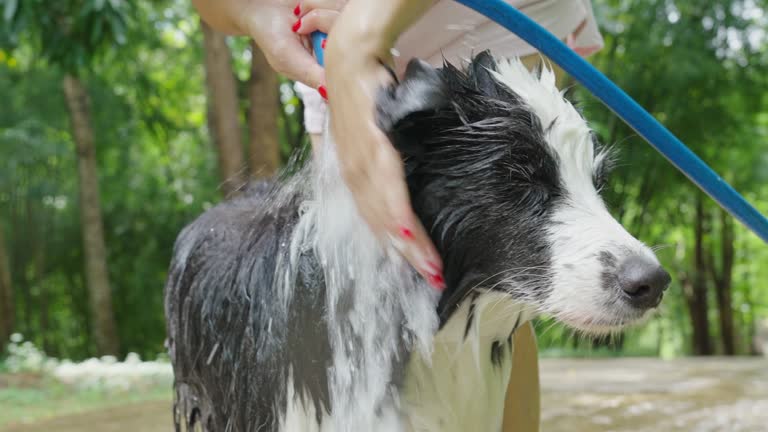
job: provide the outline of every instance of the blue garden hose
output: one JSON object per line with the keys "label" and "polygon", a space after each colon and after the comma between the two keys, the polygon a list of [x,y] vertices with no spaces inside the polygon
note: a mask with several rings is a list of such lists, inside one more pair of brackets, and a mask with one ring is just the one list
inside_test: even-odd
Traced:
{"label": "blue garden hose", "polygon": [[317,60],[320,65],[324,67],[324,51],[322,47],[322,42],[326,39],[327,35],[324,33],[318,31],[311,34],[312,40],[312,44],[314,53]]}
{"label": "blue garden hose", "polygon": [[[585,87],[690,179],[694,183],[731,214],[761,238],[768,243],[768,219],[763,215],[694,153],[622,90],[595,68],[556,37],[522,13],[502,0],[455,0],[491,19],[518,36],[562,68]],[[318,61],[322,65],[324,60],[322,46],[325,35],[319,32],[312,35],[313,45]]]}

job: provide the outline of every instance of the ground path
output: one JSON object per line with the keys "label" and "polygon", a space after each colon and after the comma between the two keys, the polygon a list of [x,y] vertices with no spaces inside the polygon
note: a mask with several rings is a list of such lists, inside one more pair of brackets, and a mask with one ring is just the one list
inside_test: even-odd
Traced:
{"label": "ground path", "polygon": [[[654,432],[665,431],[712,432],[768,432],[768,359],[689,359],[670,361],[651,359],[573,360],[542,360],[543,421],[542,432]],[[7,427],[0,432],[136,432],[171,432],[169,406],[167,402],[141,402],[124,406],[59,417],[31,424]]]}

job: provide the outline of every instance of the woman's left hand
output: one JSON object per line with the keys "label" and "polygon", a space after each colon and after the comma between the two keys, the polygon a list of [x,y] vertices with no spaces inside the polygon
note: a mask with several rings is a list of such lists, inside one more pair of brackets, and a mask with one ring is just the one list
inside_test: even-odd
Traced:
{"label": "woman's left hand", "polygon": [[247,35],[254,39],[273,69],[291,79],[317,89],[325,85],[325,73],[314,57],[307,41],[307,36],[314,31],[329,32],[346,0],[307,0],[300,3],[296,0],[192,0],[201,16],[211,27],[226,34]]}

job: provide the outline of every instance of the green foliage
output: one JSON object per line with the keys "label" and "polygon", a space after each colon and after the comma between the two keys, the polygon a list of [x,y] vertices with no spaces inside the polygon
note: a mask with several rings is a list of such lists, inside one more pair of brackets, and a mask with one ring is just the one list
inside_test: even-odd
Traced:
{"label": "green foliage", "polygon": [[[118,329],[126,352],[133,351],[148,357],[163,351],[164,325],[162,310],[162,290],[175,236],[186,223],[218,199],[216,161],[205,130],[205,102],[197,20],[185,1],[166,7],[135,7],[146,30],[130,42],[119,62],[93,64],[90,70],[83,70],[92,100],[106,238]],[[92,354],[84,279],[79,220],[76,161],[68,117],[61,89],[63,70],[50,67],[50,59],[36,57],[22,36],[16,50],[2,52],[5,59],[0,65],[0,91],[5,101],[0,107],[0,225],[7,232],[18,311],[17,328],[52,355],[80,359]]]}
{"label": "green foliage", "polygon": [[[755,204],[764,213],[768,212],[768,130],[764,119],[768,110],[768,54],[764,30],[768,24],[763,1],[725,1],[699,0],[689,1],[649,0],[639,1],[605,0],[595,3],[606,41],[606,48],[594,58],[594,64],[648,110]],[[620,164],[610,180],[606,195],[617,216],[629,230],[650,245],[658,245],[660,259],[672,272],[674,281],[660,315],[642,329],[628,332],[621,346],[655,345],[656,354],[679,355],[690,352],[690,325],[682,285],[693,273],[695,186],[588,94],[578,90],[585,113],[603,142],[614,145],[620,156]],[[756,317],[768,315],[766,267],[768,246],[736,222],[732,299],[739,353],[750,352]],[[705,203],[706,227],[704,246],[717,271],[722,248],[716,205],[707,199]],[[714,292],[716,285],[707,273],[710,301],[710,333],[720,340]]]}
{"label": "green foliage", "polygon": [[91,58],[116,45],[124,45],[127,41],[127,17],[133,13],[130,2],[119,0],[61,0],[54,2],[42,0],[0,0],[0,8],[3,12],[3,26],[0,26],[0,41],[7,46],[17,46],[23,43],[29,43],[32,49],[41,53],[53,64],[59,65],[68,70],[75,70],[90,65]]}
{"label": "green foliage", "polygon": [[[116,318],[123,351],[153,357],[164,350],[164,326],[162,292],[175,238],[184,225],[220,199],[216,157],[206,129],[206,105],[199,21],[186,0],[160,3],[139,2],[131,6],[126,44],[102,51],[79,72],[91,95],[108,259]],[[29,23],[30,28],[15,23],[16,43],[0,51],[0,138],[0,229],[5,229],[16,295],[17,329],[52,356],[81,359],[93,354],[93,342],[90,338],[79,217],[75,147],[60,85],[67,67],[52,67],[57,58],[35,54],[39,41],[30,35],[48,29],[47,25]],[[301,124],[301,106],[288,81],[282,81],[281,148],[285,160],[306,141]],[[247,79],[249,45],[236,39],[232,50],[243,81]],[[96,2],[93,7],[110,8],[115,3],[125,11],[119,2]],[[26,12],[18,10],[13,17],[21,23]],[[33,1],[23,7],[43,7]]]}

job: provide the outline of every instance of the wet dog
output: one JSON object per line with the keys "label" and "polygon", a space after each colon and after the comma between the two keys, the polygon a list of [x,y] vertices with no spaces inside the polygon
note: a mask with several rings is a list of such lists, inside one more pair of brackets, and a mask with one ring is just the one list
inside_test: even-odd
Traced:
{"label": "wet dog", "polygon": [[650,249],[626,232],[609,214],[599,194],[611,158],[596,145],[586,122],[556,87],[551,69],[530,74],[518,60],[497,61],[484,52],[460,70],[448,64],[438,70],[418,61],[411,61],[403,81],[379,95],[378,121],[403,157],[413,205],[444,259],[447,289],[440,295],[427,286],[392,249],[376,240],[358,215],[349,192],[341,180],[330,137],[311,163],[292,177],[255,186],[251,190],[206,212],[179,234],[165,294],[169,349],[175,374],[177,428],[200,426],[209,431],[500,431],[505,394],[512,365],[513,335],[518,326],[543,312],[583,332],[607,333],[639,321],[658,305],[670,279]]}

